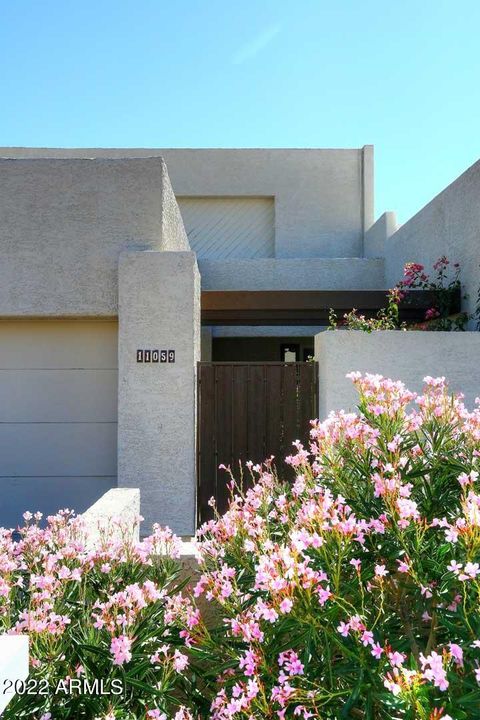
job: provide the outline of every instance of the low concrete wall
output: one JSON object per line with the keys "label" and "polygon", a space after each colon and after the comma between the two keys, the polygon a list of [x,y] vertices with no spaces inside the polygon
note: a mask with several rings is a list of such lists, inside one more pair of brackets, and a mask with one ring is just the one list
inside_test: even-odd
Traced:
{"label": "low concrete wall", "polygon": [[423,263],[428,271],[439,257],[445,254],[453,262],[458,261],[462,268],[461,277],[463,288],[468,297],[465,303],[465,308],[469,313],[474,310],[480,279],[480,163],[479,160],[393,234],[386,242],[386,280],[389,287],[395,284],[403,275],[403,267],[405,263],[411,261]]}
{"label": "low concrete wall", "polygon": [[[135,541],[139,541],[139,523],[138,518],[140,514],[140,490],[135,488],[112,488],[96,502],[82,515],[85,525],[89,546],[95,546],[101,540],[102,528],[109,527],[113,536],[123,534],[125,526],[130,529],[130,537]],[[119,518],[122,522],[122,528],[115,528],[114,521]]]}
{"label": "low concrete wall", "polygon": [[0,637],[0,686],[2,690],[0,694],[0,715],[15,695],[15,691],[16,681],[23,681],[27,680],[29,672],[29,640],[27,635],[14,635],[2,634]]}
{"label": "low concrete wall", "polygon": [[402,380],[411,391],[421,391],[423,376],[446,376],[452,391],[464,393],[467,406],[472,409],[476,397],[480,395],[480,333],[378,331],[370,334],[359,331],[339,330],[317,334],[315,338],[315,353],[319,366],[319,417],[324,418],[331,410],[355,410],[358,396],[351,381],[344,376],[351,371],[378,373],[396,380]]}
{"label": "low concrete wall", "polygon": [[[140,540],[138,517],[140,510],[140,488],[116,488],[110,490],[106,493],[82,515],[87,533],[87,542],[89,547],[93,548],[101,542],[102,528],[108,527],[111,536],[120,538],[124,533],[126,527],[131,529],[130,537],[134,542]],[[192,591],[202,573],[202,569],[197,560],[195,548],[195,541],[193,537],[188,537],[180,540],[180,552],[179,563],[181,567],[180,580],[188,580],[188,589]],[[215,611],[215,603],[209,603],[202,597],[199,601],[204,618],[210,619]],[[114,521],[121,518],[122,524],[116,527]],[[2,638],[7,636],[0,636],[0,650]],[[0,657],[0,678],[2,669]]]}

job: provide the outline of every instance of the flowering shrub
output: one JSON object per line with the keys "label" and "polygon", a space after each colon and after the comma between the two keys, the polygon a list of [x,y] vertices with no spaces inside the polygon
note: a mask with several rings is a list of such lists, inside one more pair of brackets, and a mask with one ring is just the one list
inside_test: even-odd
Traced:
{"label": "flowering shrub", "polygon": [[376,330],[387,330],[406,329],[405,323],[400,323],[399,316],[399,304],[403,296],[402,292],[397,288],[393,288],[388,291],[388,303],[386,308],[381,308],[373,318],[367,318],[363,315],[359,314],[355,308],[343,315],[343,319],[339,322],[335,312],[331,308],[329,314],[329,329],[335,330],[340,325],[348,329],[355,330],[361,330],[365,332],[370,333]]}
{"label": "flowering shrub", "polygon": [[10,530],[0,529],[0,632],[29,634],[31,669],[28,680],[5,710],[4,718],[58,719],[95,718],[133,720],[142,718],[187,720],[192,716],[181,704],[188,697],[194,699],[197,691],[184,672],[188,664],[188,646],[200,627],[198,613],[179,592],[178,541],[169,530],[155,527],[152,535],[139,543],[131,541],[131,528],[123,527],[120,521],[103,529],[100,545],[90,550],[81,520],[66,511],[49,518],[45,529],[39,526],[40,514],[25,513],[26,524],[15,541]]}
{"label": "flowering shrub", "polygon": [[329,329],[337,329],[338,326],[370,333],[375,330],[384,330],[409,329],[406,323],[400,323],[399,316],[399,305],[402,300],[409,301],[409,291],[417,289],[426,290],[432,292],[432,305],[425,313],[424,322],[414,325],[413,329],[428,330],[465,330],[467,322],[471,319],[480,321],[480,294],[476,310],[472,315],[462,312],[451,316],[452,299],[456,293],[460,291],[460,266],[457,262],[453,264],[453,273],[449,272],[450,262],[446,256],[442,256],[435,263],[433,267],[434,273],[433,277],[427,274],[423,265],[411,261],[404,266],[404,276],[395,287],[389,290],[387,307],[379,310],[375,317],[368,318],[361,314],[355,309],[343,315],[340,322],[332,308],[329,314]]}
{"label": "flowering shrub", "polygon": [[323,422],[313,422],[309,450],[296,443],[296,453],[287,459],[297,475],[293,484],[282,484],[275,476],[271,462],[250,469],[258,482],[245,492],[231,480],[232,499],[227,513],[202,527],[199,551],[203,571],[194,593],[218,605],[221,623],[217,631],[202,637],[193,652],[205,669],[205,681],[212,696],[210,716],[214,720],[277,718],[333,718],[460,720],[480,717],[480,407],[468,413],[460,397],[449,396],[444,379],[427,378],[423,396],[416,397],[401,384],[378,376],[355,374],[351,376],[360,394],[359,414],[333,413]]}
{"label": "flowering shrub", "polygon": [[469,318],[466,313],[460,313],[452,317],[450,312],[452,295],[460,290],[461,286],[460,279],[460,263],[453,263],[453,272],[449,272],[451,264],[447,256],[442,256],[433,265],[434,276],[427,274],[423,265],[418,263],[407,263],[404,268],[404,278],[396,285],[402,297],[408,296],[408,291],[414,289],[430,290],[433,294],[432,306],[425,312],[425,322],[419,328],[426,330],[464,330]]}

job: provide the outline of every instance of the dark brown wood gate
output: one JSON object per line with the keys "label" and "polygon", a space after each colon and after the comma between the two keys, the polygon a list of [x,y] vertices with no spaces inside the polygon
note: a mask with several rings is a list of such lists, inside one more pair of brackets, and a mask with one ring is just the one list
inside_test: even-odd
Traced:
{"label": "dark brown wood gate", "polygon": [[228,498],[227,488],[228,474],[219,468],[220,463],[231,468],[238,478],[239,462],[261,462],[274,455],[276,468],[283,477],[291,470],[284,464],[284,458],[293,452],[292,442],[299,438],[304,444],[308,442],[310,425],[309,421],[318,415],[317,363],[311,362],[230,363],[214,362],[199,362],[198,367],[198,436],[197,441],[198,495],[198,519],[200,523],[212,517],[212,511],[208,503],[211,497],[215,498],[219,512],[225,510]]}

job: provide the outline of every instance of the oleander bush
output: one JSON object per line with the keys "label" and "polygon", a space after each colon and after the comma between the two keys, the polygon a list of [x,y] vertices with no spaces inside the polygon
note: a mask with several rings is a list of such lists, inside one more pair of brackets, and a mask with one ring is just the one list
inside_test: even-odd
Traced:
{"label": "oleander bush", "polygon": [[[288,458],[296,479],[288,484],[277,477],[272,459],[261,466],[248,465],[251,477],[230,480],[231,500],[228,511],[200,529],[198,550],[201,573],[191,598],[179,576],[178,541],[169,530],[155,527],[151,536],[138,543],[120,520],[104,528],[100,543],[91,548],[82,521],[64,510],[40,527],[40,517],[25,513],[25,526],[17,532],[0,529],[0,632],[29,634],[32,672],[2,717],[41,720],[264,720],[358,718],[362,720],[473,720],[480,717],[480,405],[468,413],[460,397],[451,396],[443,378],[427,378],[423,395],[417,397],[399,383],[378,376],[351,374],[360,396],[358,413],[333,412],[324,422],[313,421],[309,449],[297,442],[294,454]],[[207,607],[208,624],[199,609]]]}
{"label": "oleander bush", "polygon": [[297,443],[295,454],[287,459],[297,475],[294,484],[282,483],[276,476],[271,462],[250,469],[256,484],[244,491],[242,481],[231,481],[232,498],[227,513],[202,527],[199,551],[202,573],[194,594],[218,605],[219,627],[198,639],[191,652],[204,668],[205,697],[211,696],[210,718],[214,720],[280,718],[323,718],[458,720],[480,718],[480,406],[468,413],[460,397],[451,397],[443,379],[426,378],[424,393],[417,398],[401,384],[378,376],[351,374],[360,395],[358,414],[333,413],[323,422],[313,422],[309,449]]}
{"label": "oleander bush", "polygon": [[83,521],[65,510],[49,518],[45,527],[40,527],[41,516],[25,513],[25,525],[17,533],[4,529],[0,530],[0,632],[29,634],[31,673],[26,683],[17,683],[17,693],[2,716],[6,720],[21,718],[36,720],[69,720],[101,718],[105,720],[170,719],[187,720],[192,717],[185,705],[195,700],[197,691],[188,672],[188,647],[196,633],[201,633],[198,612],[180,591],[177,540],[168,529],[154,528],[152,535],[139,543],[132,540],[132,531],[119,520],[103,527],[100,544],[93,549],[89,547]]}

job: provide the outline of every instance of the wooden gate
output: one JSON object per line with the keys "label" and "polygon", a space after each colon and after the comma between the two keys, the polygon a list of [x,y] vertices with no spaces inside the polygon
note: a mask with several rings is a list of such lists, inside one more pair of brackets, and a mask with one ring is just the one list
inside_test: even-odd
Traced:
{"label": "wooden gate", "polygon": [[219,470],[219,465],[231,466],[235,476],[239,476],[238,463],[250,460],[257,464],[274,454],[276,468],[284,478],[292,471],[284,462],[284,458],[293,453],[292,442],[297,439],[307,444],[310,430],[309,421],[318,415],[317,363],[311,362],[230,363],[214,362],[199,362],[198,367],[198,418],[197,459],[198,487],[197,502],[199,523],[203,522],[212,517],[212,510],[208,504],[211,497],[215,498],[220,513],[225,510],[228,498],[227,487],[229,476],[224,470]]}

